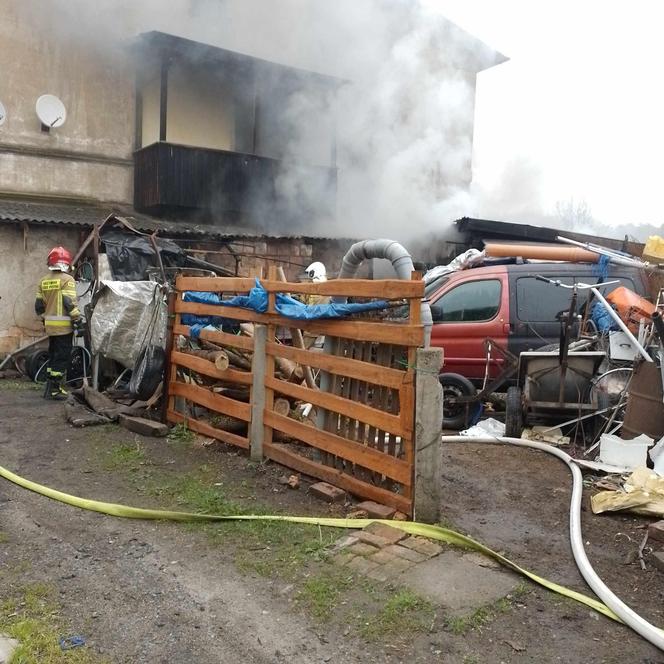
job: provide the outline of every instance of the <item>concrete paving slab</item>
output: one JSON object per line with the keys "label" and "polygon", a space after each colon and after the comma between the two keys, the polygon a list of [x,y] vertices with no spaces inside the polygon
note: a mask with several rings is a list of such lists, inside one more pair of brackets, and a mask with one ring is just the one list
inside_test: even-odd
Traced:
{"label": "concrete paving slab", "polygon": [[15,649],[18,647],[19,643],[18,641],[3,634],[0,634],[0,664],[5,664],[9,662]]}
{"label": "concrete paving slab", "polygon": [[498,570],[480,566],[474,558],[455,551],[448,551],[426,561],[418,564],[394,578],[394,582],[405,585],[417,593],[435,603],[447,608],[451,615],[463,615],[501,599],[514,590],[521,580],[513,573],[502,569]]}

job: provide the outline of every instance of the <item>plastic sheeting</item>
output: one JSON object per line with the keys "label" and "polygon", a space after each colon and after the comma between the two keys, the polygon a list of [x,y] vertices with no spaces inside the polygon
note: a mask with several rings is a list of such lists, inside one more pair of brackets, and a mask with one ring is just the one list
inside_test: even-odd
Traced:
{"label": "plastic sheeting", "polygon": [[[158,260],[153,246],[148,236],[131,234],[120,231],[111,230],[103,233],[101,241],[104,245],[114,279],[120,281],[138,281],[146,279],[148,268],[158,267]],[[164,267],[183,267],[186,263],[186,255],[183,249],[173,241],[162,238],[155,238],[157,243]]]}
{"label": "plastic sheeting", "polygon": [[[352,314],[382,309],[388,305],[384,300],[365,303],[335,303],[307,305],[283,293],[277,293],[275,309],[278,314],[288,318],[300,320],[332,319],[345,317]],[[240,295],[224,300],[218,294],[206,292],[185,292],[183,298],[184,302],[193,302],[223,306],[229,306],[250,309],[259,313],[267,313],[268,305],[268,293],[261,285],[257,278],[256,284],[247,295]],[[203,324],[203,319],[195,321]],[[216,317],[204,317],[210,319]]]}
{"label": "plastic sheeting", "polygon": [[476,266],[484,261],[485,257],[485,253],[476,249],[470,249],[452,260],[449,264],[442,266],[437,266],[427,271],[424,275],[423,279],[426,285],[439,277],[446,274]]}
{"label": "plastic sheeting", "polygon": [[127,368],[132,368],[143,346],[150,344],[165,347],[167,320],[167,305],[158,285],[153,282],[145,281],[122,282],[118,281],[105,281],[95,306],[90,322],[92,352],[117,361]]}
{"label": "plastic sheeting", "polygon": [[591,318],[599,332],[607,332],[621,329],[619,327],[601,302],[594,302],[591,307]]}

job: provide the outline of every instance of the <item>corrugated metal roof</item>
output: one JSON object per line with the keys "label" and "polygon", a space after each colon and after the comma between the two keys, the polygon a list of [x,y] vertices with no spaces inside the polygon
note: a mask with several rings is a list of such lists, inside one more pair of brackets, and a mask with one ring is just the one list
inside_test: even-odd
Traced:
{"label": "corrugated metal roof", "polygon": [[261,230],[238,226],[207,224],[192,224],[191,222],[157,218],[139,213],[129,206],[114,204],[94,204],[11,198],[0,198],[0,223],[15,223],[24,222],[50,224],[60,224],[90,229],[95,225],[99,225],[112,213],[126,219],[137,231],[152,232],[159,230],[160,234],[176,237],[207,238],[232,238],[307,239],[345,240],[348,238],[335,238],[298,234],[268,233]]}

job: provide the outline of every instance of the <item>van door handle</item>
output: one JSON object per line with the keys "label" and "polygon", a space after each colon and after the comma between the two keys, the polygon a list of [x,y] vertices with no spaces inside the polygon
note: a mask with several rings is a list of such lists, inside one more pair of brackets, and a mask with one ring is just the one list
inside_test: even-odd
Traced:
{"label": "van door handle", "polygon": [[503,333],[507,335],[512,333],[513,332],[512,325],[509,323],[503,323]]}

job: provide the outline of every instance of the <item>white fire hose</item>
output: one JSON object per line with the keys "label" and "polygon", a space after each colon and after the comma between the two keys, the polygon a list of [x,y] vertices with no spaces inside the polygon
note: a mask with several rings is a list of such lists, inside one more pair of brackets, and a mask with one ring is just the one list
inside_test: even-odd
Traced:
{"label": "white fire hose", "polygon": [[494,437],[488,436],[479,438],[462,436],[442,436],[443,442],[462,443],[478,443],[487,444],[500,443],[535,449],[554,455],[565,463],[572,473],[573,483],[570,504],[570,519],[569,523],[572,552],[578,568],[586,582],[599,598],[627,625],[657,648],[664,651],[664,631],[650,623],[631,609],[610,590],[593,569],[584,549],[581,528],[581,505],[583,489],[583,480],[581,470],[572,457],[555,447],[544,443],[507,437]]}

